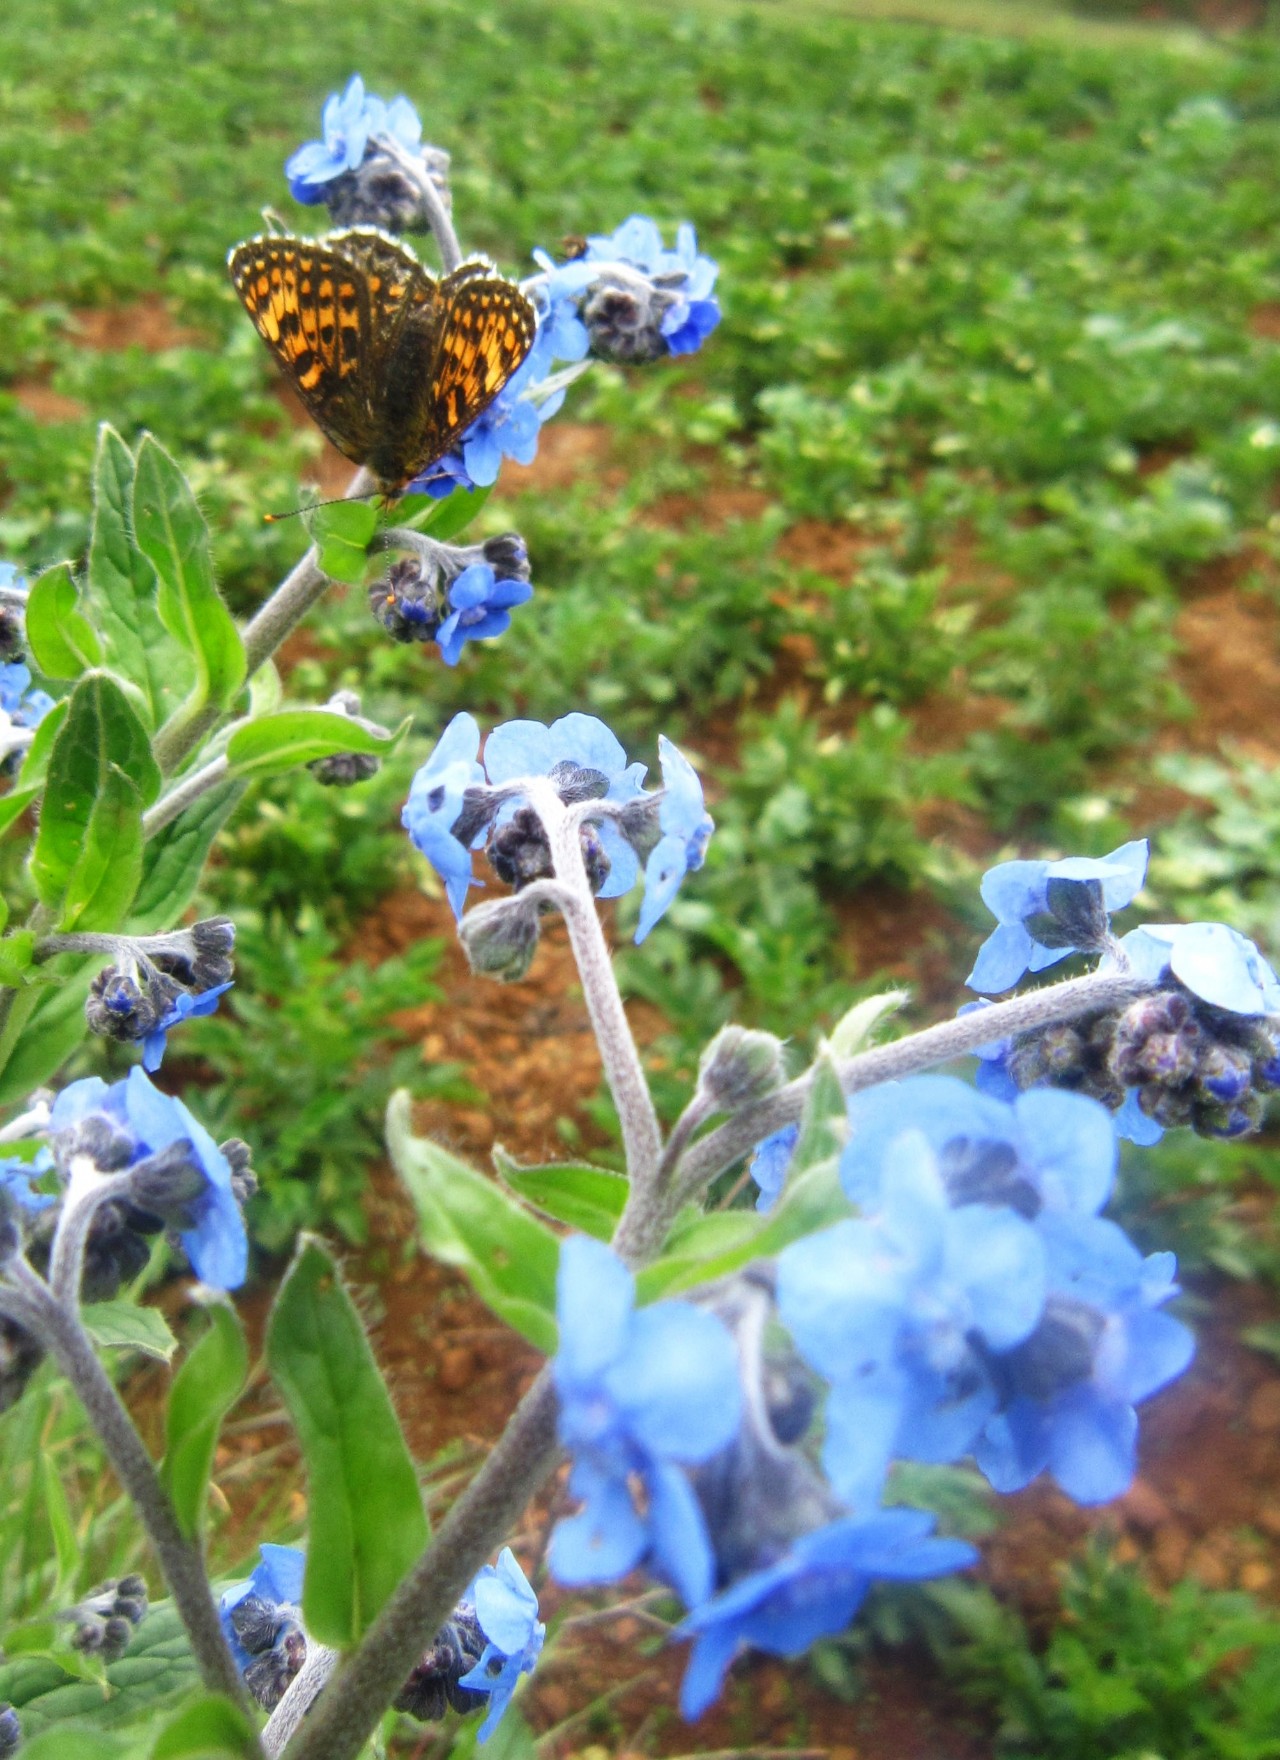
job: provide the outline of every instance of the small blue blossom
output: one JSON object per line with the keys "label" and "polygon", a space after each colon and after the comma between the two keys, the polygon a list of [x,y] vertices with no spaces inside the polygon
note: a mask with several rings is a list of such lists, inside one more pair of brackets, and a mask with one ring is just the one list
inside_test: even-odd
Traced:
{"label": "small blue blossom", "polygon": [[589,237],[584,255],[559,266],[544,252],[533,253],[547,277],[542,291],[553,317],[557,359],[576,360],[584,356],[590,341],[588,326],[572,311],[597,283],[607,279],[607,265],[620,265],[638,272],[649,280],[661,300],[660,333],[668,351],[675,356],[695,352],[720,323],[721,311],[713,292],[719,269],[713,260],[699,254],[695,229],[686,222],[678,228],[675,249],[665,249],[659,227],[648,217],[633,215],[611,234]]}
{"label": "small blue blossom", "polygon": [[485,783],[484,772],[477,760],[480,741],[479,729],[473,717],[464,713],[456,715],[445,729],[427,762],[416,772],[401,820],[417,848],[429,859],[444,882],[446,892],[456,916],[460,918],[472,877],[472,852],[451,834],[460,815],[466,790]]}
{"label": "small blue blossom", "polygon": [[310,206],[325,200],[326,185],[346,171],[354,171],[362,162],[372,135],[390,135],[409,152],[416,153],[421,145],[422,125],[410,101],[401,96],[389,103],[366,93],[361,77],[354,74],[343,93],[329,95],[322,113],[322,140],[305,143],[288,160],[284,170],[294,199]]}
{"label": "small blue blossom", "polygon": [[1042,1323],[1021,1345],[992,1367],[1002,1389],[1001,1409],[989,1419],[974,1449],[975,1460],[998,1491],[1016,1491],[1046,1469],[1069,1496],[1086,1506],[1110,1500],[1127,1490],[1133,1479],[1138,1422],[1134,1407],[1184,1371],[1194,1354],[1194,1339],[1185,1325],[1156,1310],[1176,1292],[1174,1255],[1160,1252],[1144,1259],[1118,1226],[1101,1218],[1057,1216],[1043,1220],[1049,1291]]}
{"label": "small blue blossom", "polygon": [[242,1675],[253,1659],[240,1641],[230,1617],[233,1610],[251,1597],[272,1606],[296,1614],[301,1603],[306,1555],[298,1548],[265,1543],[260,1546],[260,1561],[251,1576],[225,1590],[219,1599],[219,1614],[224,1636]]}
{"label": "small blue blossom", "polygon": [[482,1631],[488,1641],[479,1662],[457,1681],[460,1687],[490,1694],[489,1707],[477,1737],[483,1745],[498,1727],[510,1703],[521,1674],[533,1672],[545,1640],[545,1626],[538,1618],[538,1599],[509,1546],[501,1551],[497,1567],[483,1566],[465,1597],[474,1607]]}
{"label": "small blue blossom", "polygon": [[200,1280],[214,1287],[233,1290],[243,1283],[247,1268],[247,1239],[242,1215],[232,1189],[231,1169],[221,1150],[181,1101],[157,1090],[136,1065],[125,1079],[110,1085],[93,1076],[70,1084],[54,1101],[48,1128],[51,1134],[69,1128],[98,1113],[132,1138],[135,1147],[129,1165],[184,1140],[190,1145],[190,1159],[206,1180],[205,1190],[194,1204],[195,1222],[179,1235],[185,1252]]}
{"label": "small blue blossom", "polygon": [[766,1213],[772,1209],[781,1193],[799,1135],[799,1125],[792,1124],[781,1128],[758,1144],[747,1170],[759,1189],[755,1209],[761,1213]]}
{"label": "small blue blossom", "polygon": [[1215,923],[1194,924],[1146,924],[1123,937],[1119,943],[1136,975],[1157,984],[1169,973],[1206,1002],[1230,1012],[1252,1016],[1280,1013],[1280,980],[1254,943],[1231,927]]}
{"label": "small blue blossom", "polygon": [[14,725],[27,728],[35,728],[54,705],[54,699],[45,692],[31,689],[31,674],[29,668],[20,661],[0,666],[0,707]]}
{"label": "small blue blossom", "polygon": [[1106,915],[1128,905],[1144,883],[1148,853],[1146,839],[1125,844],[1104,858],[1067,858],[1057,861],[1012,861],[996,865],[984,875],[980,894],[999,924],[983,945],[966,983],[975,990],[998,993],[1013,987],[1026,972],[1040,972],[1076,951],[1098,949],[1106,932]]}
{"label": "small blue blossom", "polygon": [[1045,1286],[1044,1250],[1036,1229],[1007,1205],[978,1202],[951,1208],[940,1166],[923,1131],[907,1130],[893,1142],[891,1176],[884,1179],[873,1219],[845,1221],[788,1245],[778,1258],[777,1308],[804,1360],[830,1383],[822,1461],[833,1488],[855,1511],[866,1511],[878,1501],[890,1459],[896,1455],[932,1462],[952,1461],[966,1453],[996,1406],[996,1393],[984,1366],[983,1354],[1010,1349],[1031,1334],[1043,1310]]}
{"label": "small blue blossom", "polygon": [[[498,725],[485,741],[484,764],[491,785],[506,788],[521,779],[574,771],[594,773],[608,784],[599,797],[620,804],[643,797],[644,764],[628,762],[623,746],[605,723],[595,717],[574,711],[549,725],[531,720],[516,720]],[[612,819],[602,819],[596,828],[611,868],[598,896],[611,899],[630,890],[639,875],[639,863],[635,851]],[[514,799],[502,808],[499,824],[516,809]]]}
{"label": "small blue blossom", "polygon": [[143,1054],[142,1066],[150,1074],[162,1067],[168,1032],[187,1019],[212,1015],[216,1010],[219,998],[233,986],[231,980],[197,994],[182,990],[154,1028],[142,1041]]}
{"label": "small blue blossom", "polygon": [[840,1177],[848,1197],[863,1210],[878,1208],[896,1173],[895,1148],[907,1120],[925,1139],[936,1158],[951,1203],[1008,1203],[1029,1217],[1045,1209],[1092,1216],[1102,1208],[1112,1189],[1117,1159],[1114,1121],[1104,1105],[1086,1095],[1049,1088],[1034,1088],[1007,1101],[979,1091],[955,1077],[924,1075],[898,1083],[882,1084],[851,1096],[847,1110],[851,1134],[840,1158]]}
{"label": "small blue blossom", "polygon": [[701,868],[715,823],[706,812],[701,783],[696,772],[672,742],[660,734],[658,744],[664,785],[657,809],[662,836],[647,858],[644,875],[644,895],[634,939],[638,946],[671,904],[686,874]]}
{"label": "small blue blossom", "polygon": [[475,563],[460,571],[449,587],[450,614],[440,625],[436,636],[445,664],[456,666],[466,641],[499,637],[510,627],[510,609],[528,602],[534,590],[528,581],[496,578],[494,569],[486,563]]}
{"label": "small blue blossom", "polygon": [[14,564],[0,560],[0,593],[7,595],[20,595],[25,598],[30,590],[25,578]]}
{"label": "small blue blossom", "polygon": [[849,1626],[875,1579],[921,1580],[965,1568],[978,1561],[974,1548],[961,1540],[933,1536],[934,1515],[915,1509],[886,1509],[864,1518],[842,1518],[804,1534],[776,1564],[745,1576],[689,1614],[673,1634],[694,1640],[681,1691],[680,1708],[687,1720],[697,1719],[718,1698],[726,1671],[741,1647],[750,1646],[776,1656],[797,1656],[821,1637],[841,1633]]}
{"label": "small blue blossom", "polygon": [[53,1157],[47,1149],[41,1149],[30,1161],[11,1156],[0,1161],[0,1194],[15,1202],[21,1210],[33,1215],[57,1202],[56,1196],[35,1190],[33,1182],[54,1166]]}
{"label": "small blue blossom", "polygon": [[457,446],[407,486],[406,493],[426,492],[439,500],[457,487],[469,491],[496,483],[504,456],[527,467],[536,457],[541,426],[561,409],[565,394],[563,387],[543,396],[540,390],[551,369],[553,332],[541,327],[528,356],[495,399],[466,432]]}
{"label": "small blue blossom", "polygon": [[[561,1440],[574,1459],[568,1487],[585,1507],[555,1528],[549,1554],[553,1575],[570,1586],[615,1581],[645,1560],[693,1607],[705,1599],[713,1584],[714,1562],[699,1504],[681,1466],[702,1464],[731,1441],[740,1423],[741,1403],[736,1346],[726,1327],[714,1316],[682,1301],[663,1301],[636,1311],[634,1278],[605,1244],[577,1235],[562,1243],[558,1284],[559,1350],[554,1362]],[[644,1488],[644,1508],[637,1508],[631,1488],[636,1481]]]}

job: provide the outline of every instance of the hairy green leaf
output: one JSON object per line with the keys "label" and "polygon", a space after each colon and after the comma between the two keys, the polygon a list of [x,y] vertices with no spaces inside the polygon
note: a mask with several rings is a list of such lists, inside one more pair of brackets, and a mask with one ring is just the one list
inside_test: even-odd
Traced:
{"label": "hairy green leaf", "polygon": [[459,535],[478,515],[492,492],[493,484],[470,491],[455,488],[446,498],[438,499],[424,495],[407,496],[397,503],[395,525],[422,531],[442,542],[448,541]]}
{"label": "hairy green leaf", "polygon": [[85,958],[60,986],[42,989],[28,988],[14,999],[0,1045],[0,1106],[23,1100],[33,1089],[44,1084],[84,1038],[84,1006],[91,975],[98,961]]}
{"label": "hairy green leaf", "polygon": [[50,757],[59,732],[69,711],[71,699],[63,698],[48,711],[35,729],[33,738],[25,753],[19,775],[20,791],[43,783],[47,774]]}
{"label": "hairy green leaf", "polygon": [[167,1362],[172,1358],[178,1343],[162,1313],[157,1309],[122,1298],[85,1305],[81,1311],[81,1318],[92,1339],[101,1348],[127,1349]]}
{"label": "hairy green leaf", "polygon": [[492,1153],[496,1169],[506,1185],[534,1209],[570,1227],[606,1241],[611,1239],[623,1211],[630,1183],[620,1174],[585,1163],[561,1163],[522,1167],[497,1144]]}
{"label": "hairy green leaf", "polygon": [[555,1289],[559,1255],[558,1238],[505,1191],[431,1140],[412,1135],[410,1095],[402,1089],[392,1096],[387,1113],[387,1142],[392,1161],[409,1190],[417,1210],[423,1247],[434,1257],[463,1271],[482,1301],[537,1348],[550,1354],[556,1345]]}
{"label": "hairy green leaf", "polygon": [[236,730],[228,743],[227,754],[232,776],[257,778],[285,771],[337,753],[352,752],[385,756],[396,746],[412,722],[408,718],[394,734],[379,736],[342,713],[320,708],[298,708],[265,715]]}
{"label": "hairy green leaf", "polygon": [[357,1314],[331,1259],[318,1240],[304,1236],[273,1308],[267,1330],[266,1353],[270,1371],[288,1407],[303,1450],[308,1475],[309,1521],[316,1542],[308,1553],[303,1598],[305,1626],[316,1639],[340,1649],[355,1645],[426,1544],[428,1530],[417,1476],[386,1389]]}
{"label": "hairy green leaf", "polygon": [[248,1353],[241,1325],[230,1303],[217,1302],[209,1305],[209,1327],[189,1353],[175,1377],[170,1391],[166,1420],[166,1452],[160,1473],[183,1531],[190,1539],[199,1534],[215,1449],[223,1418],[243,1389],[248,1369]]}
{"label": "hairy green leaf", "polygon": [[151,1750],[150,1760],[256,1760],[260,1752],[255,1731],[243,1712],[226,1698],[211,1694],[178,1712],[159,1733]]}
{"label": "hairy green leaf", "polygon": [[50,679],[75,679],[87,670],[102,664],[103,650],[94,628],[80,609],[80,597],[70,563],[59,563],[42,573],[31,586],[25,614],[25,631],[32,656],[40,672]]}
{"label": "hairy green leaf", "polygon": [[83,1736],[86,1725],[93,1730],[126,1725],[153,1714],[156,1709],[189,1692],[199,1677],[182,1624],[171,1602],[156,1603],[141,1624],[123,1657],[104,1670],[111,1696],[105,1697],[101,1685],[74,1679],[58,1663],[43,1657],[14,1656],[0,1662],[0,1701],[9,1701],[17,1709],[25,1735],[30,1739],[61,1724],[75,1724],[77,1737]]}
{"label": "hairy green leaf", "polygon": [[142,878],[133,903],[128,926],[131,933],[140,934],[166,929],[181,915],[197,889],[214,839],[243,795],[246,785],[241,781],[227,781],[199,797],[181,815],[145,843]]}
{"label": "hairy green leaf", "polygon": [[216,587],[205,521],[182,471],[150,434],[139,447],[134,485],[133,514],[137,544],[154,568],[159,582],[156,605],[162,624],[196,662],[195,690],[182,712],[194,712],[208,702],[225,707],[245,678],[245,656],[239,632]]}
{"label": "hairy green leaf", "polygon": [[309,515],[307,522],[311,537],[319,550],[319,567],[330,579],[349,584],[358,584],[363,580],[368,560],[368,548],[377,529],[378,515],[376,507],[369,502],[342,500],[316,507]]}

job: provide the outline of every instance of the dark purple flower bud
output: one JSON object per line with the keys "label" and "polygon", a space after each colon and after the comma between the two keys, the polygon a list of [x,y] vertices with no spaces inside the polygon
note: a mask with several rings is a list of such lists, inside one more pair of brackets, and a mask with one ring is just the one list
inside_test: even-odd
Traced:
{"label": "dark purple flower bud", "polygon": [[418,556],[406,556],[392,564],[385,575],[370,587],[368,598],[371,612],[387,633],[400,643],[432,641],[449,609],[442,603],[435,570],[425,571]]}
{"label": "dark purple flower bud", "polygon": [[486,852],[490,863],[500,880],[517,891],[536,880],[551,877],[553,870],[549,842],[540,818],[532,808],[521,806],[493,836]]}
{"label": "dark purple flower bud", "polygon": [[642,364],[667,357],[670,351],[662,326],[663,317],[677,302],[677,295],[637,276],[621,284],[610,279],[607,270],[590,289],[579,311],[588,333],[591,353],[600,359],[621,364]]}
{"label": "dark purple flower bud", "polygon": [[528,549],[523,538],[518,533],[508,532],[486,539],[481,546],[483,559],[492,569],[497,578],[528,581],[531,577]]}
{"label": "dark purple flower bud", "polygon": [[12,1756],[17,1755],[22,1739],[22,1731],[18,1716],[11,1703],[0,1703],[0,1760],[12,1760]]}
{"label": "dark purple flower bud", "polygon": [[1206,1048],[1196,1065],[1195,1074],[1200,1085],[1216,1101],[1230,1103],[1239,1099],[1249,1090],[1252,1074],[1252,1062],[1243,1052],[1220,1045],[1212,1045]]}
{"label": "dark purple flower bud", "polygon": [[348,787],[370,779],[378,772],[381,766],[381,759],[375,754],[350,752],[332,754],[312,761],[305,766],[323,786]]}
{"label": "dark purple flower bud", "polygon": [[259,1183],[251,1165],[252,1150],[243,1139],[231,1138],[218,1145],[230,1168],[232,1193],[241,1208],[257,1191]]}
{"label": "dark purple flower bud", "polygon": [[146,1037],[169,1011],[180,992],[180,985],[161,971],[130,963],[123,967],[112,964],[96,975],[91,984],[85,1008],[87,1026],[94,1034],[123,1042],[131,1042]]}
{"label": "dark purple flower bud", "polygon": [[537,948],[540,932],[538,907],[524,905],[517,894],[515,898],[485,902],[476,906],[461,919],[458,928],[459,939],[472,972],[506,982],[519,981],[526,976]]}
{"label": "dark purple flower bud", "polygon": [[480,1661],[488,1643],[472,1608],[461,1602],[414,1668],[393,1703],[395,1709],[424,1722],[441,1719],[450,1706],[464,1714],[480,1707],[487,1699],[487,1694],[460,1687],[457,1682]]}

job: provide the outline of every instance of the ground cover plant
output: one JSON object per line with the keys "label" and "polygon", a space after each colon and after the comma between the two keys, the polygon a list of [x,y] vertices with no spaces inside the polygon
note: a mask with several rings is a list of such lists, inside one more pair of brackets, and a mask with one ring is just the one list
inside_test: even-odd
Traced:
{"label": "ground cover plant", "polygon": [[[209,1284],[243,1275],[242,1199],[260,1252],[282,1251],[306,1222],[364,1237],[378,1116],[405,1077],[428,1119],[486,1117],[498,1058],[453,1055],[446,1024],[465,986],[448,950],[474,838],[487,843],[491,890],[460,921],[476,972],[582,983],[606,1068],[516,1150],[545,1162],[558,1139],[584,1159],[541,1168],[500,1156],[496,1187],[391,1109],[391,1141],[427,1250],[467,1272],[491,1309],[557,1360],[395,1595],[425,1535],[417,1477],[325,1249],[303,1246],[273,1313],[266,1357],[303,1441],[310,1505],[226,1529],[212,1544],[230,1566],[267,1541],[251,1584],[223,1597],[234,1671],[201,1587],[202,1508],[222,1411],[239,1396],[244,1348],[224,1306],[191,1331],[166,1418],[170,1528],[118,1426],[107,1452],[143,1508],[176,1600],[143,1618],[136,1572],[152,1568],[124,1507],[77,1482],[65,1510],[48,1475],[15,1483],[14,1505],[49,1538],[24,1549],[6,1682],[34,1753],[110,1724],[103,1752],[253,1752],[242,1678],[277,1753],[341,1651],[376,1633],[294,1737],[297,1753],[354,1752],[393,1693],[405,1714],[480,1710],[496,1743],[530,1739],[509,1695],[543,1644],[536,1603],[505,1543],[558,1420],[584,1506],[549,1542],[551,1574],[581,1587],[647,1558],[661,1589],[640,1611],[695,1641],[683,1708],[701,1712],[741,1639],[788,1654],[845,1624],[869,1577],[931,1574],[972,1556],[944,1476],[916,1501],[946,1513],[954,1539],[895,1502],[873,1517],[889,1455],[976,1459],[1002,1491],[1045,1467],[1089,1505],[1132,1475],[1132,1406],[1186,1363],[1166,1254],[1145,1260],[1094,1214],[1111,1180],[1098,1107],[1149,1140],[1116,1201],[1141,1246],[1270,1276],[1265,1233],[1230,1213],[1274,1172],[1267,1147],[1217,1145],[1259,1124],[1272,1070],[1270,972],[1228,931],[1113,939],[1105,918],[1143,887],[1151,775],[1214,807],[1161,833],[1139,909],[1148,921],[1210,917],[1274,947],[1265,700],[1277,427],[1273,154],[1277,69],[1268,44],[1118,62],[1099,50],[723,11],[653,18],[510,5],[411,14],[384,47],[273,10],[60,16],[67,83],[50,83],[21,6],[2,27],[9,80],[3,541],[10,622],[37,677],[10,672],[6,1086],[19,1158],[50,1135],[58,1168],[12,1164],[6,1187],[37,1279],[11,1310],[5,1386],[25,1386],[39,1335],[99,1417],[116,1409],[66,1332],[87,1228],[91,1337],[172,1355],[174,1336],[120,1296],[163,1275],[168,1222]],[[403,111],[382,114],[364,186],[358,64],[372,93],[408,90],[451,169],[463,237],[524,281],[541,323],[531,370],[442,460],[392,513],[341,506],[311,516],[319,563],[292,600],[269,597],[308,535],[260,516],[297,505],[299,473],[341,495],[351,470],[302,426],[220,268],[269,200],[291,236],[323,228],[286,200],[278,171],[336,92],[322,140],[289,179],[300,200],[403,229],[404,176],[426,205],[442,172]],[[1248,1644],[1258,1658],[1205,1714],[1185,1752],[1266,1752],[1273,1622],[1240,1602],[1196,1604],[1155,1656],[1123,1634],[1167,1617],[1125,1570],[1066,1610],[1090,1635],[1043,1645],[962,1591],[908,1602],[897,1629],[924,1633],[1016,1744],[1165,1742],[1179,1685]],[[1065,950],[1104,959],[1083,989],[1031,991],[1005,1015],[873,1046],[884,971],[921,980],[918,1021],[947,1014],[989,924],[975,882],[994,861],[984,894],[1001,926],[974,987],[996,994]],[[876,1117],[839,1094],[1008,1039],[980,1064],[987,1092],[928,1086],[933,1133],[875,1163]],[[671,1454],[630,1392],[662,1327],[687,1340],[708,1435]],[[305,1339],[320,1331],[325,1372],[357,1383],[384,1497],[342,1542],[369,1461],[332,1444]],[[912,1280],[939,1254],[1012,1277],[1024,1307],[962,1277],[927,1324]],[[593,894],[616,896],[624,991],[643,1005],[644,1072],[603,959]],[[67,1393],[46,1364],[5,1424],[17,1439],[65,1414]],[[617,1364],[607,1371],[573,1334],[581,1305],[617,1307]],[[864,1278],[883,1253],[896,1267],[855,1317],[809,1293]],[[759,1141],[758,1184],[791,1170],[779,1209],[759,1219],[738,1170]],[[93,1225],[73,1169],[95,1158],[106,1179],[151,1185],[97,1191],[112,1231]],[[1215,699],[1178,641],[1224,626]],[[396,929],[415,880],[435,891],[425,939]],[[174,1028],[156,1101],[116,1039],[155,1059]],[[742,1548],[765,1487],[780,1509],[763,1552]],[[234,1703],[172,1711],[199,1670]],[[1048,1132],[1092,1146],[1049,1177]],[[660,758],[661,792],[644,791],[622,752]],[[496,1494],[508,1510],[481,1546],[468,1521]],[[854,1386],[848,1328],[880,1337]],[[61,1068],[53,1118],[26,1096]],[[674,1210],[708,1185],[723,1214]],[[593,1431],[599,1398],[617,1402],[611,1439]],[[610,1687],[578,1732],[611,1727]],[[819,1593],[813,1631],[787,1597]],[[429,1017],[425,1072],[407,1041]],[[307,1531],[309,1565],[276,1546]],[[998,859],[1046,851],[1033,874]]]}

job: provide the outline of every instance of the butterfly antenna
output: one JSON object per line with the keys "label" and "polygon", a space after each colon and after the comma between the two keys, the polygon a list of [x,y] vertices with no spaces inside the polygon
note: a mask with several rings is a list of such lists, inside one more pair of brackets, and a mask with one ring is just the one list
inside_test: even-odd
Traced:
{"label": "butterfly antenna", "polygon": [[278,523],[313,511],[317,509],[350,501],[362,501],[371,499],[379,493],[376,489],[359,496],[345,496],[308,503],[287,512],[279,513],[269,512],[263,515],[264,523]]}

